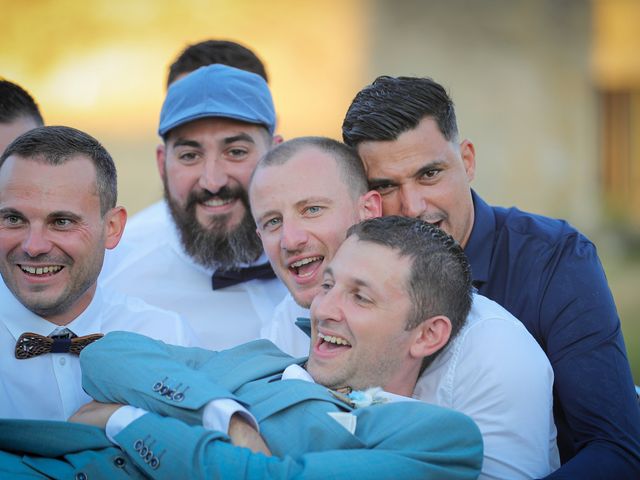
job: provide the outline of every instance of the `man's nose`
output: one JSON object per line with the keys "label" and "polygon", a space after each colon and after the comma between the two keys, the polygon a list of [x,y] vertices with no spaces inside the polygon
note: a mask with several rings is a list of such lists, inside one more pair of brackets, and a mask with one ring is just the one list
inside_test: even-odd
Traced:
{"label": "man's nose", "polygon": [[284,220],[281,230],[280,246],[284,250],[291,252],[301,250],[308,241],[308,234],[306,230],[300,226],[297,222]]}
{"label": "man's nose", "polygon": [[41,254],[48,253],[51,249],[52,243],[47,237],[46,232],[42,228],[31,226],[28,231],[27,235],[22,243],[22,250],[31,257],[36,257]]}
{"label": "man's nose", "polygon": [[420,189],[413,187],[403,186],[401,192],[401,214],[406,217],[415,218],[421,217],[426,209],[427,203],[424,192]]}
{"label": "man's nose", "polygon": [[199,186],[204,189],[210,192],[215,193],[227,184],[229,180],[228,176],[224,168],[223,162],[214,157],[206,159],[204,163],[203,168],[199,181]]}
{"label": "man's nose", "polygon": [[328,322],[332,321],[336,322],[340,322],[344,320],[344,312],[342,306],[342,301],[337,288],[333,287],[320,293],[313,299],[312,313],[315,320],[321,322]]}

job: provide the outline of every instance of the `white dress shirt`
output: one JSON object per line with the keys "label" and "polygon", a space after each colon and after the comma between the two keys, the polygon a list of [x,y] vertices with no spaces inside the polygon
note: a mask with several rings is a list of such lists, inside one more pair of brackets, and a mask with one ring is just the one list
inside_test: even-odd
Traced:
{"label": "white dress shirt", "polygon": [[[99,281],[104,286],[142,299],[151,304],[176,312],[191,325],[203,347],[214,350],[225,349],[260,338],[260,332],[271,321],[274,309],[286,293],[286,287],[276,278],[269,280],[254,280],[214,291],[211,286],[211,277],[214,271],[198,265],[184,252],[178,235],[165,203],[160,201],[134,216],[126,226],[123,238],[116,249],[108,251]],[[268,259],[263,255],[251,265],[265,263]]]}
{"label": "white dress shirt", "polygon": [[[15,347],[17,339],[26,331],[48,336],[60,327],[38,316],[27,309],[17,300],[4,284],[0,283],[0,392],[0,418],[11,418],[65,420],[80,407],[92,399],[81,388],[81,374],[78,356],[70,353],[52,353],[21,360],[15,358]],[[84,312],[65,327],[79,336],[121,330],[134,331],[172,344],[190,346],[197,345],[194,333],[176,314],[149,305],[139,299],[127,297],[119,293],[102,291],[99,287],[92,301]]]}
{"label": "white dress shirt", "polygon": [[[552,401],[553,371],[545,354],[521,322],[494,301],[480,295],[474,294],[472,307],[464,327],[457,336],[423,373],[417,383],[413,397],[419,400],[459,411],[474,419],[483,436],[485,455],[480,479],[513,479],[542,477],[559,467],[559,457],[556,441],[556,429],[553,420]],[[309,349],[309,339],[294,323],[297,317],[309,317],[309,311],[297,306],[291,297],[287,295],[277,310],[270,328],[265,332],[266,337],[286,352],[296,356]]]}
{"label": "white dress shirt", "polygon": [[286,353],[297,358],[309,355],[310,344],[310,340],[309,336],[296,326],[295,322],[297,318],[310,318],[310,313],[309,309],[304,308],[297,304],[289,292],[275,309],[272,320],[261,330],[261,338],[267,339],[271,341],[279,348]]}

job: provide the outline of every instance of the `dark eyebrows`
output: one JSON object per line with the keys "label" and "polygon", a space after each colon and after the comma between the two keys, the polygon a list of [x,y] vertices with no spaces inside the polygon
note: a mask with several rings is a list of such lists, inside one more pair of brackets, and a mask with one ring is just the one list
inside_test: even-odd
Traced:
{"label": "dark eyebrows", "polygon": [[390,185],[394,186],[398,185],[396,184],[398,183],[390,179],[380,178],[373,178],[368,180],[368,186],[370,190],[373,190],[378,188],[382,186]]}
{"label": "dark eyebrows", "polygon": [[178,138],[173,144],[171,148],[175,148],[184,146],[186,147],[201,148],[201,144],[198,142],[194,140],[190,140],[181,138]]}
{"label": "dark eyebrows", "polygon": [[82,217],[75,213],[70,211],[55,211],[48,214],[47,218],[50,220],[54,220],[56,219],[63,218],[71,220],[75,222],[82,222]]}
{"label": "dark eyebrows", "polygon": [[224,144],[227,145],[237,142],[242,141],[248,142],[254,144],[256,143],[254,139],[251,135],[248,134],[243,132],[233,136],[224,138],[223,141]]}
{"label": "dark eyebrows", "polygon": [[13,208],[5,207],[7,208],[1,208],[0,211],[0,216],[18,216],[22,217],[22,214],[18,211]]}
{"label": "dark eyebrows", "polygon": [[446,162],[441,160],[435,160],[428,163],[419,168],[413,176],[414,178],[418,178],[422,176],[431,170],[444,167],[446,164]]}

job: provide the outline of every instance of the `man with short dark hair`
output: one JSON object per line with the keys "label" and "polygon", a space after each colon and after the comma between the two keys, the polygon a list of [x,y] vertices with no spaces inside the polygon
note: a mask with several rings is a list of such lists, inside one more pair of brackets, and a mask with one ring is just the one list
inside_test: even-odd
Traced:
{"label": "man with short dark hair", "polygon": [[[419,378],[412,396],[416,399],[457,410],[470,416],[477,424],[483,436],[484,456],[481,478],[522,479],[544,476],[559,466],[552,410],[553,374],[547,358],[523,325],[499,305],[484,297],[474,294],[471,311],[466,317],[452,313],[457,298],[464,305],[464,296],[453,295],[447,315],[450,321],[449,345],[426,357],[421,368],[426,368]],[[327,283],[324,273],[344,239],[350,226],[364,219],[381,215],[380,193],[368,190],[364,166],[354,150],[334,140],[320,137],[301,137],[276,146],[258,163],[250,184],[249,193],[253,213],[264,248],[276,273],[291,291],[278,307],[270,328],[263,336],[294,357],[307,355],[308,337],[294,324],[305,326],[300,317],[308,318],[310,305],[316,295],[321,295]],[[427,280],[439,297],[457,290],[456,268],[428,268],[419,260],[414,266],[423,265],[422,282]],[[372,365],[394,358],[395,344],[390,340],[370,349]],[[411,296],[417,312],[430,313],[433,308],[423,290]],[[411,291],[417,291],[421,282],[412,278]],[[398,265],[382,263],[384,270],[393,270]],[[390,238],[403,235],[402,231],[387,233]],[[371,258],[372,270],[382,261]],[[392,226],[381,220],[380,225]]]}
{"label": "man with short dark hair", "polygon": [[235,42],[224,40],[209,39],[195,44],[188,45],[178,56],[170,66],[167,81],[167,88],[174,82],[201,67],[214,64],[223,64],[260,75],[268,83],[268,78],[264,64],[252,50]]}
{"label": "man with short dark hair", "polygon": [[157,166],[163,182],[165,201],[140,213],[126,232],[121,245],[108,259],[108,267],[100,277],[103,285],[140,297],[151,304],[178,312],[196,331],[203,346],[213,349],[227,348],[259,338],[260,331],[271,321],[273,310],[285,294],[285,288],[275,277],[263,252],[250,211],[246,190],[250,176],[258,160],[272,145],[275,126],[275,112],[268,85],[259,75],[223,65],[217,64],[200,68],[170,86],[161,112],[158,132],[164,143],[157,148]]}
{"label": "man with short dark hair", "polygon": [[383,213],[418,217],[440,227],[451,235],[463,246],[472,266],[474,284],[482,294],[501,304],[523,323],[545,351],[554,369],[554,411],[563,466],[553,478],[636,478],[640,476],[640,414],[615,305],[594,245],[566,222],[516,210],[489,206],[469,187],[476,169],[474,145],[468,140],[459,140],[453,103],[442,86],[428,78],[382,76],[357,94],[347,112],[343,124],[343,141],[357,149],[366,166],[370,186],[383,196]]}
{"label": "man with short dark hair", "polygon": [[0,78],[0,155],[11,142],[21,134],[44,124],[42,116],[36,103],[30,94],[18,85],[7,80]]}
{"label": "man with short dark hair", "polygon": [[4,354],[0,356],[0,417],[16,418],[65,419],[90,399],[80,386],[79,351],[90,342],[111,330],[132,330],[176,344],[191,345],[195,343],[191,333],[176,315],[149,306],[138,300],[98,289],[96,281],[102,265],[105,250],[117,246],[126,220],[126,210],[116,205],[117,190],[115,166],[108,152],[95,139],[80,131],[67,127],[39,127],[24,134],[14,141],[0,157],[0,273],[5,283],[0,288],[0,348]]}
{"label": "man with short dark hair", "polygon": [[[66,468],[67,475],[81,474],[118,475],[118,468],[156,478],[332,478],[476,479],[481,463],[481,439],[474,424],[462,414],[407,398],[414,386],[424,356],[441,349],[448,339],[448,311],[464,318],[471,302],[471,286],[467,262],[459,246],[441,231],[418,220],[399,218],[372,219],[354,229],[326,270],[322,293],[315,298],[312,307],[312,335],[308,362],[285,355],[266,340],[256,341],[221,353],[172,347],[136,335],[117,333],[86,349],[82,356],[84,386],[97,400],[128,402],[136,406],[102,405],[79,414],[73,420],[102,427],[122,452],[109,447],[101,433],[84,425],[48,425],[49,431],[35,430],[33,423],[0,421],[0,430],[5,436],[20,435],[20,442],[0,442],[0,448],[18,453],[0,455],[0,469],[27,475],[37,470],[54,477]],[[245,404],[248,421],[257,422],[268,449],[258,453],[231,445],[244,445],[234,433],[234,412],[229,419],[228,404]],[[455,278],[455,292],[424,288],[442,268]],[[54,454],[42,441],[61,431]],[[434,306],[428,313],[421,313],[417,298]],[[32,454],[59,457],[44,460]],[[75,448],[74,455],[63,457],[70,448]],[[383,346],[386,355],[375,355]],[[83,452],[83,443],[93,451]],[[74,442],[70,436],[82,432]],[[226,400],[227,407],[216,406]],[[144,412],[150,409],[163,415]]]}

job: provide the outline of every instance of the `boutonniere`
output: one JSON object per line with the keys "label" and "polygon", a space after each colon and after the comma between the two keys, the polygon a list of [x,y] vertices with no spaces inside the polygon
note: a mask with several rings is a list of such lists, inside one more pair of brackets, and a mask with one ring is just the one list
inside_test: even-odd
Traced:
{"label": "boutonniere", "polygon": [[362,408],[374,405],[388,402],[388,398],[382,395],[383,389],[380,387],[373,387],[362,391],[358,390],[353,391],[346,396],[350,399],[354,406],[354,408]]}

